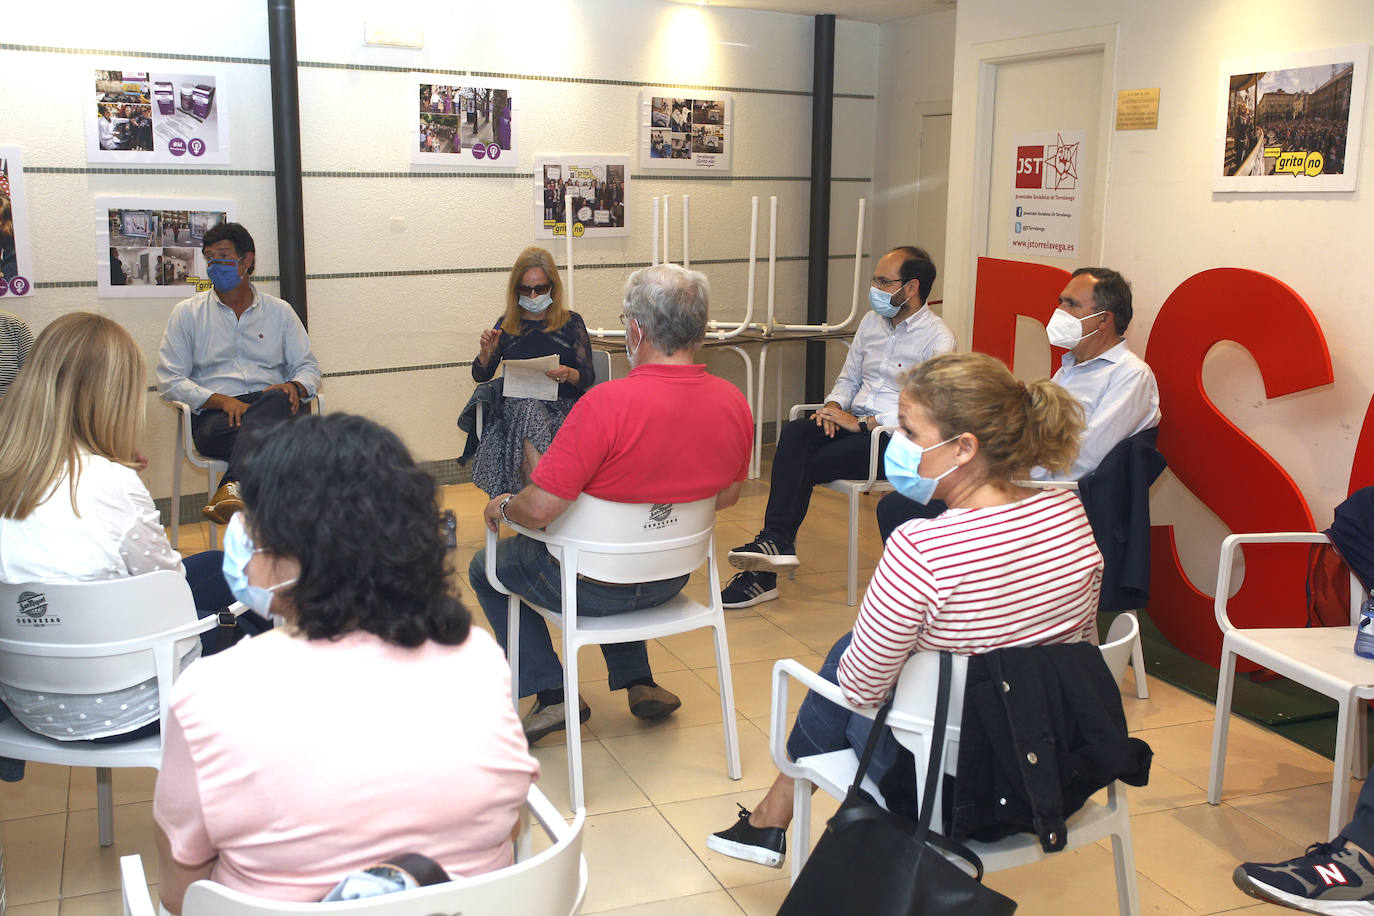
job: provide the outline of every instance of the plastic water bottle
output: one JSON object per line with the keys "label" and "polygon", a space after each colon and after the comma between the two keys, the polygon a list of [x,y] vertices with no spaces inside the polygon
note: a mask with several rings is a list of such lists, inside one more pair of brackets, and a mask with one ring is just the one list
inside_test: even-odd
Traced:
{"label": "plastic water bottle", "polygon": [[1374,588],[1370,592],[1361,603],[1360,616],[1355,639],[1354,650],[1357,655],[1367,658],[1374,658]]}

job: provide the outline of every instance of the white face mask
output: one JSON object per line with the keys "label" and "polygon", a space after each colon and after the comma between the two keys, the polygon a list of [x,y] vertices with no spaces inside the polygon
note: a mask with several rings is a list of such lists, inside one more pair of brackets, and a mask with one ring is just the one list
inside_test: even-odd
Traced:
{"label": "white face mask", "polygon": [[551,304],[552,298],[551,293],[546,293],[532,298],[527,296],[522,295],[518,297],[518,303],[521,308],[528,312],[535,314],[541,314],[547,310]]}
{"label": "white face mask", "polygon": [[[1101,326],[1086,335],[1083,334],[1081,321],[1062,308],[1057,308],[1046,326],[1046,330],[1049,341],[1052,345],[1071,350],[1083,340],[1100,330]],[[1105,310],[1094,313],[1086,318],[1091,318],[1106,314]]]}

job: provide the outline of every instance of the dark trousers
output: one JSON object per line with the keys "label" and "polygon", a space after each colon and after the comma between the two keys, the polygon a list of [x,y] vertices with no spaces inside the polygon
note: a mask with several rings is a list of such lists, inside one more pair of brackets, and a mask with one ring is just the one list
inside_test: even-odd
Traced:
{"label": "dark trousers", "polygon": [[[794,761],[800,758],[850,748],[857,754],[861,754],[872,728],[873,720],[849,711],[816,694],[807,692],[787,741],[788,757]],[[897,741],[890,732],[878,743],[868,773],[876,784],[894,764],[898,749]],[[838,684],[838,663],[852,640],[852,632],[841,637],[833,646],[818,673],[825,680]]]}
{"label": "dark trousers", "polygon": [[192,414],[192,436],[195,447],[202,456],[228,462],[228,469],[221,480],[221,484],[237,480],[236,463],[241,454],[242,444],[248,442],[257,431],[291,418],[290,398],[283,390],[276,389],[238,395],[237,399],[250,405],[241,417],[238,427],[230,427],[227,413],[217,409],[208,409]]}
{"label": "dark trousers", "polygon": [[895,529],[903,523],[915,518],[933,518],[943,513],[948,507],[942,500],[932,499],[929,504],[923,505],[897,492],[892,492],[881,498],[876,508],[876,516],[882,540],[885,543]]}
{"label": "dark trousers", "polygon": [[[1358,797],[1352,821],[1340,833],[1364,850],[1374,852],[1374,771],[1371,771],[1364,782]],[[1360,708],[1357,712],[1364,715],[1364,709]]]}
{"label": "dark trousers", "polygon": [[[782,547],[790,550],[795,547],[796,536],[808,510],[812,490],[815,485],[842,478],[867,478],[871,435],[838,430],[832,439],[810,418],[801,418],[789,422],[783,427],[773,460],[768,500],[761,534],[772,539]],[[881,453],[878,468],[880,477],[884,477]],[[885,451],[888,437],[882,437],[881,449]]]}

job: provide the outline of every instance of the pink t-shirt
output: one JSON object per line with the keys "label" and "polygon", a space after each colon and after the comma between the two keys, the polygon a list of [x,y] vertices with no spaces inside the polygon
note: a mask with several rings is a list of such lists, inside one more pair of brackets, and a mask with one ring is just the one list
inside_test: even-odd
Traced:
{"label": "pink t-shirt", "polygon": [[562,499],[573,500],[583,492],[602,499],[621,503],[689,502],[707,498],[748,476],[753,438],[753,424],[747,401],[735,386],[706,372],[703,365],[648,364],[634,368],[628,377],[594,386],[578,400],[532,475],[533,484]]}
{"label": "pink t-shirt", "polygon": [[452,873],[474,876],[511,863],[510,831],[539,767],[529,752],[511,701],[509,670],[504,654],[487,632],[475,628],[461,647],[428,642],[414,650],[395,646],[360,631],[336,641],[297,639],[275,630],[190,666],[175,684],[154,805],[154,818],[168,837],[174,859],[191,866],[218,856],[211,877],[221,884],[264,898],[317,901],[346,874],[406,851],[427,854]]}

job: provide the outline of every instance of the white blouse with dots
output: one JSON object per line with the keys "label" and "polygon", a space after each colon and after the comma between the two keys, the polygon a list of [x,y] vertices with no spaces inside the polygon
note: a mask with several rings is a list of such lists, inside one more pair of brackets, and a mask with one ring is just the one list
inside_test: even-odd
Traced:
{"label": "white blouse with dots", "polygon": [[[132,576],[166,568],[183,572],[180,555],[171,548],[148,490],[135,470],[93,454],[83,453],[77,481],[75,512],[66,473],[44,500],[25,520],[0,518],[0,579],[8,583],[93,581]],[[31,731],[60,740],[82,740],[126,733],[157,719],[158,701],[155,678],[143,683],[104,695],[72,695],[34,692],[0,684],[0,697],[14,716]],[[183,659],[183,665],[201,654],[198,641]]]}

